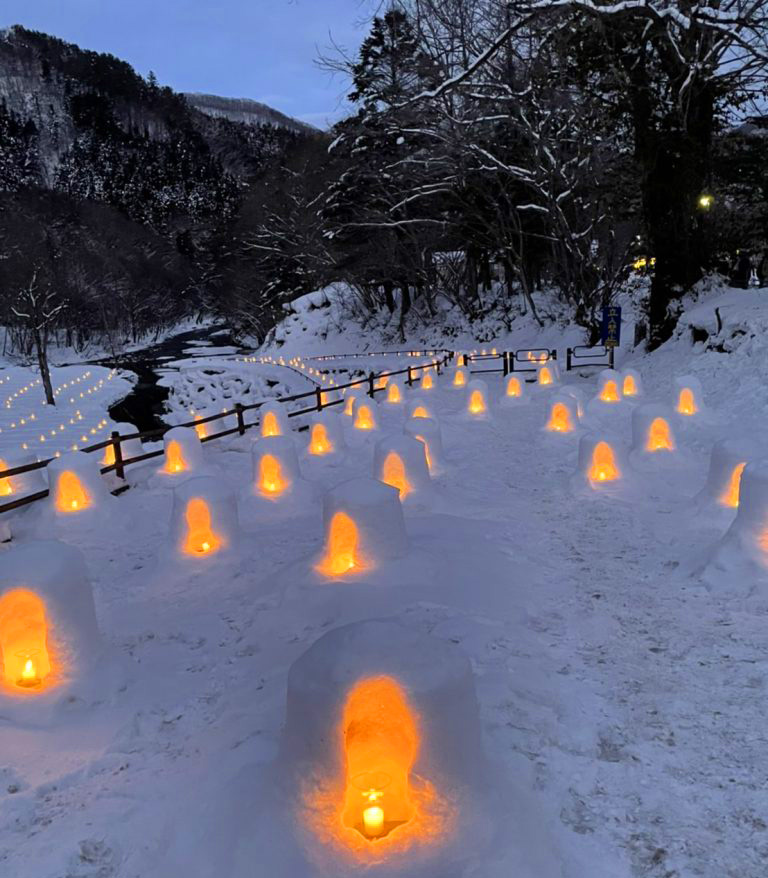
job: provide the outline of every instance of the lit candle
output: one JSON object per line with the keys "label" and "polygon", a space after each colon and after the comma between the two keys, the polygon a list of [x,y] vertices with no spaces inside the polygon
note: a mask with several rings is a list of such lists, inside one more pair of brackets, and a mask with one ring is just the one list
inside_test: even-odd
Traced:
{"label": "lit candle", "polygon": [[380,835],[383,831],[384,825],[384,813],[382,808],[377,805],[371,805],[363,810],[363,824],[366,835],[373,837]]}

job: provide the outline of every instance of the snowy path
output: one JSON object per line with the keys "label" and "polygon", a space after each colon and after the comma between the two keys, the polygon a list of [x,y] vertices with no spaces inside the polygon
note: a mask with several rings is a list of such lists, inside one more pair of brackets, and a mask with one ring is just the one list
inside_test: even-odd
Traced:
{"label": "snowy path", "polygon": [[[768,798],[766,792],[766,606],[720,602],[678,569],[726,529],[729,517],[693,509],[689,502],[704,482],[707,448],[724,427],[714,425],[683,439],[689,450],[677,470],[649,471],[621,497],[595,499],[573,490],[569,480],[576,466],[576,438],[543,435],[544,401],[497,413],[493,424],[467,424],[457,412],[459,397],[440,390],[439,405],[450,469],[439,480],[440,498],[431,514],[405,513],[413,545],[424,555],[397,588],[368,590],[357,582],[342,600],[302,588],[309,556],[320,547],[320,500],[295,517],[281,518],[246,500],[240,510],[248,538],[242,557],[207,574],[156,565],[154,558],[165,537],[171,498],[165,489],[140,486],[118,499],[125,527],[81,540],[92,572],[101,629],[128,661],[130,684],[91,711],[73,710],[57,729],[0,727],[0,874],[14,878],[124,878],[296,876],[279,871],[280,838],[247,873],[230,866],[233,845],[256,830],[246,796],[258,797],[258,784],[249,782],[273,759],[280,739],[288,665],[327,629],[354,619],[386,615],[459,644],[473,660],[488,752],[535,804],[547,837],[564,862],[565,878],[764,878],[768,859]],[[244,497],[251,472],[247,437],[223,451],[208,447],[209,461]],[[371,470],[371,446],[362,445],[337,470],[307,463],[305,474],[321,488]],[[464,875],[480,878],[508,876],[510,868],[479,853]],[[627,434],[629,411],[622,406],[613,426]],[[385,427],[400,430],[400,416],[388,414]],[[36,518],[32,509],[23,518],[31,532]]]}

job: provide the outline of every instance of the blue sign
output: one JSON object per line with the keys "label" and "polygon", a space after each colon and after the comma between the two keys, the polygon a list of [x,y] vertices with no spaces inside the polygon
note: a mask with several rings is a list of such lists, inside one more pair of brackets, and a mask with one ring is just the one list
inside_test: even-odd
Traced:
{"label": "blue sign", "polygon": [[601,330],[601,343],[607,348],[614,348],[619,346],[621,334],[621,307],[617,306],[609,306],[602,309]]}

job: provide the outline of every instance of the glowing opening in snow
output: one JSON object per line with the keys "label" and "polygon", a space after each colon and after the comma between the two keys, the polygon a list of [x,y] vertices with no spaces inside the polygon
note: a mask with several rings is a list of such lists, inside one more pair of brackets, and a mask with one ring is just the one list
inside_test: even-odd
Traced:
{"label": "glowing opening in snow", "polygon": [[590,481],[599,483],[617,480],[622,476],[616,463],[614,452],[607,442],[601,441],[594,447],[589,474]]}
{"label": "glowing opening in snow", "polygon": [[180,443],[176,440],[171,440],[168,444],[166,451],[166,461],[165,470],[169,473],[176,473],[185,471],[188,467],[183,455]]}
{"label": "glowing opening in snow", "polygon": [[352,416],[354,409],[356,400],[354,396],[348,396],[345,401],[343,410],[343,414],[348,416]]}
{"label": "glowing opening in snow", "polygon": [[373,430],[375,425],[373,419],[372,411],[370,407],[367,403],[359,403],[355,409],[355,413],[354,428],[360,430]]}
{"label": "glowing opening in snow", "polygon": [[387,402],[391,404],[397,404],[402,402],[402,397],[400,389],[398,385],[394,383],[389,384],[387,392]]}
{"label": "glowing opening in snow", "polygon": [[333,446],[328,437],[325,425],[317,423],[311,426],[311,435],[309,447],[309,452],[314,455],[324,455],[333,451]]}
{"label": "glowing opening in snow", "polygon": [[738,508],[740,497],[740,485],[743,472],[747,462],[743,462],[737,464],[734,468],[729,479],[728,485],[720,500],[721,504],[727,507]]}
{"label": "glowing opening in snow", "polygon": [[418,418],[429,418],[430,415],[426,408],[422,405],[417,405],[415,409],[411,412],[411,417]]}
{"label": "glowing opening in snow", "polygon": [[273,412],[267,412],[262,419],[261,430],[262,437],[280,436],[281,433],[276,414]]}
{"label": "glowing opening in snow", "polygon": [[331,520],[326,542],[326,553],[315,569],[326,576],[340,576],[353,571],[357,572],[367,569],[370,565],[361,557],[358,546],[359,536],[357,527],[352,518],[343,512],[336,512]]}
{"label": "glowing opening in snow", "polygon": [[677,409],[678,413],[689,416],[696,414],[699,408],[697,408],[693,391],[689,388],[681,388],[679,394]]}
{"label": "glowing opening in snow", "polygon": [[212,531],[210,510],[203,498],[193,498],[188,501],[185,512],[185,516],[187,528],[187,534],[183,550],[188,554],[197,555],[206,555],[217,551],[221,546],[221,539]]}
{"label": "glowing opening in snow", "polygon": [[454,374],[453,383],[452,381],[454,387],[460,387],[465,386],[467,380],[465,371],[462,369],[457,369]]}
{"label": "glowing opening in snow", "polygon": [[569,432],[574,429],[568,407],[563,402],[556,402],[551,409],[550,419],[546,426],[547,430],[557,432]]}
{"label": "glowing opening in snow", "polygon": [[195,424],[195,428],[198,438],[201,439],[206,438],[207,434],[207,424],[198,422]]}
{"label": "glowing opening in snow", "polygon": [[[0,496],[10,496],[13,492],[10,477],[0,478]],[[9,468],[6,462],[0,459],[0,471],[3,471]]]}
{"label": "glowing opening in snow", "polygon": [[522,387],[519,378],[512,376],[507,380],[505,394],[509,397],[520,397],[522,393]]}
{"label": "glowing opening in snow", "polygon": [[399,455],[392,451],[386,457],[382,466],[381,481],[398,489],[401,501],[412,491],[412,487],[408,482],[403,461]]}
{"label": "glowing opening in snow", "polygon": [[611,379],[606,381],[602,388],[599,399],[604,402],[611,403],[620,402],[620,397],[616,380]]}
{"label": "glowing opening in snow", "polygon": [[468,411],[472,414],[481,414],[486,412],[487,408],[484,395],[481,390],[476,389],[471,392],[468,408]]}
{"label": "glowing opening in snow", "polygon": [[72,471],[63,471],[59,477],[57,484],[56,506],[58,511],[67,513],[78,512],[89,507],[90,503],[88,496],[79,478]]}
{"label": "glowing opening in snow", "polygon": [[552,374],[549,367],[544,366],[539,370],[538,377],[538,382],[541,386],[545,386],[553,384],[553,379]]}
{"label": "glowing opening in snow", "polygon": [[380,390],[386,388],[389,380],[389,376],[382,376],[379,380],[377,386]]}
{"label": "glowing opening in snow", "polygon": [[629,374],[624,377],[622,391],[623,395],[631,397],[637,395],[637,387],[635,379],[633,375]]}
{"label": "glowing opening in snow", "polygon": [[37,595],[27,589],[16,589],[7,593],[0,601],[0,657],[5,685],[18,690],[38,692],[44,688],[45,681],[51,672],[51,662],[47,641],[48,630],[44,604]]}
{"label": "glowing opening in snow", "polygon": [[279,496],[288,486],[287,481],[284,477],[281,464],[278,458],[271,454],[264,454],[261,458],[259,464],[259,470],[258,487],[262,493],[271,496]]}
{"label": "glowing opening in snow", "polygon": [[424,436],[416,435],[413,437],[422,442],[424,446],[426,460],[428,469],[431,474],[433,471],[433,467],[432,460],[430,454],[429,444]]}
{"label": "glowing opening in snow", "polygon": [[660,417],[656,417],[652,422],[649,429],[646,450],[650,452],[655,452],[663,450],[673,451],[674,447],[669,426],[666,420]]}
{"label": "glowing opening in snow", "polygon": [[430,372],[426,371],[423,375],[423,377],[420,385],[422,389],[427,390],[433,389],[434,385],[434,381],[432,376]]}

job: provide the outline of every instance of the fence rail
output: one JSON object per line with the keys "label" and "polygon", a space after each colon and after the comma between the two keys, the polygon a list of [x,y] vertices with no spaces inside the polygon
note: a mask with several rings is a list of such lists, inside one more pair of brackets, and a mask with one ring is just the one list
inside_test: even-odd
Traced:
{"label": "fence rail", "polygon": [[592,366],[606,368],[614,368],[615,348],[602,345],[590,346],[576,346],[572,348],[567,348],[566,355],[566,370],[571,371],[572,369]]}
{"label": "fence rail", "polygon": [[[327,408],[342,404],[344,400],[327,398],[335,392],[354,387],[365,387],[367,394],[374,399],[376,394],[385,390],[384,386],[377,386],[381,379],[406,374],[406,383],[411,386],[422,378],[418,373],[436,366],[438,373],[452,359],[453,353],[445,350],[443,357],[417,365],[410,365],[402,369],[378,373],[370,372],[367,376],[328,388],[318,386],[307,392],[245,405],[238,403],[232,409],[173,426],[194,427],[228,418],[236,418],[237,425],[200,438],[205,443],[237,434],[242,435],[248,430],[259,425],[259,419],[246,423],[245,412],[255,411],[272,402],[288,403],[313,398],[313,405],[287,412],[289,419],[319,412]],[[125,479],[125,469],[129,466],[162,456],[165,449],[158,449],[128,458],[123,457],[122,443],[138,439],[142,441],[158,441],[172,426],[120,435],[113,431],[109,439],[81,448],[83,452],[92,453],[112,447],[114,462],[101,467],[101,474],[113,472],[121,479]],[[0,514],[20,508],[47,497],[50,492],[46,489],[0,504]],[[44,469],[54,458],[43,460],[0,471],[0,479]],[[119,487],[112,493],[120,493],[128,488],[127,484]]]}

